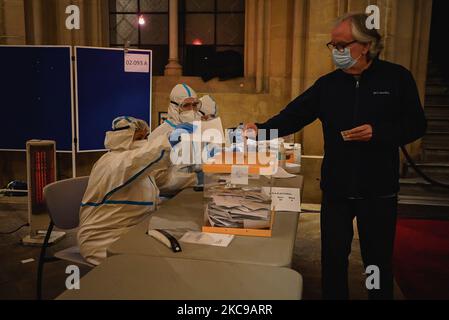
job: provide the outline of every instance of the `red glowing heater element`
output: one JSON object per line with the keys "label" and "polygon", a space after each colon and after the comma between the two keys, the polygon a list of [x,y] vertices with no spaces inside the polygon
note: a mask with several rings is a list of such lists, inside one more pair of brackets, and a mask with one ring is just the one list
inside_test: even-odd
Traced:
{"label": "red glowing heater element", "polygon": [[32,140],[26,143],[27,173],[28,201],[28,221],[30,226],[29,233],[22,241],[23,244],[30,245],[38,245],[43,242],[43,238],[49,222],[49,218],[46,207],[43,194],[43,189],[46,185],[56,181],[56,147],[54,141]]}
{"label": "red glowing heater element", "polygon": [[194,39],[192,43],[193,43],[193,45],[199,46],[203,45],[203,42],[199,39]]}
{"label": "red glowing heater element", "polygon": [[[45,186],[56,181],[56,145],[55,141],[36,140],[31,140],[26,143],[27,157],[27,175],[28,197],[28,220],[30,228],[29,233],[26,237],[22,239],[22,243],[26,245],[42,245],[50,219],[45,202],[43,190]],[[62,238],[66,233],[54,231],[50,234],[49,243],[53,243]]]}
{"label": "red glowing heater element", "polygon": [[140,25],[145,25],[146,22],[144,16],[142,15],[140,15],[138,19],[139,26]]}
{"label": "red glowing heater element", "polygon": [[27,143],[27,156],[28,178],[29,201],[30,209],[30,214],[36,214],[45,213],[46,210],[43,193],[43,188],[49,184],[56,181],[56,170],[55,147],[55,143],[52,141],[44,141],[32,140]]}

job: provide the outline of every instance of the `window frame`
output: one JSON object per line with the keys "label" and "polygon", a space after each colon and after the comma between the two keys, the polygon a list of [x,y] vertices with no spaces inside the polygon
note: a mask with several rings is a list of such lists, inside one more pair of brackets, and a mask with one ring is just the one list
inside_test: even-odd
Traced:
{"label": "window frame", "polygon": [[245,1],[243,1],[244,5],[244,9],[237,11],[218,11],[218,0],[214,0],[214,11],[187,11],[186,0],[179,0],[179,5],[178,20],[179,24],[178,29],[178,34],[179,36],[178,43],[180,55],[179,59],[181,60],[183,66],[186,59],[186,48],[190,46],[194,46],[196,45],[186,43],[186,32],[187,14],[214,14],[214,39],[213,44],[204,44],[203,46],[213,47],[216,52],[218,48],[238,48],[242,49],[242,53],[243,59],[245,54],[244,50],[245,46],[245,25],[242,31],[243,37],[243,43],[239,44],[220,44],[216,41],[218,41],[217,28],[218,16],[226,14],[237,14],[245,16],[247,8],[246,7]]}
{"label": "window frame", "polygon": [[[158,52],[154,49],[160,48],[160,52],[163,53],[164,57],[163,67],[165,68],[166,63],[168,63],[169,53],[169,43],[170,39],[169,24],[169,18],[170,2],[171,1],[167,0],[167,11],[162,12],[152,11],[141,11],[141,0],[137,0],[137,11],[117,11],[115,6],[114,8],[109,7],[108,12],[109,24],[113,15],[116,19],[117,15],[135,15],[138,19],[140,15],[163,15],[167,16],[167,26],[168,30],[167,35],[166,44],[154,44],[142,42],[142,34],[141,25],[137,23],[137,43],[130,42],[129,46],[135,48],[142,49],[153,50],[153,52]],[[109,38],[109,46],[115,48],[123,48],[127,43],[117,43],[117,37],[115,37],[115,41],[113,43],[110,34]],[[159,70],[163,65],[157,65],[156,68],[153,64],[153,76],[164,76],[164,70]],[[110,23],[109,28],[109,32],[111,32],[113,26]],[[153,55],[153,63],[155,58]],[[117,24],[114,25],[117,27]]]}
{"label": "window frame", "polygon": [[[169,26],[169,19],[170,1],[168,1],[168,6],[166,12],[146,11],[141,11],[141,0],[137,0],[137,12],[131,11],[113,11],[109,7],[109,22],[112,15],[116,16],[119,15],[135,15],[138,17],[141,15],[166,15],[168,19],[167,20]],[[145,47],[154,46],[169,46],[169,31],[167,34],[167,44],[161,44],[141,43],[141,25],[137,23],[137,28],[138,34],[137,39],[137,43],[130,43],[130,46],[136,47],[140,49],[145,49]],[[111,37],[109,40],[109,45],[112,47],[120,47],[126,45],[126,44],[111,43]],[[109,30],[111,30],[111,26],[109,26]]]}

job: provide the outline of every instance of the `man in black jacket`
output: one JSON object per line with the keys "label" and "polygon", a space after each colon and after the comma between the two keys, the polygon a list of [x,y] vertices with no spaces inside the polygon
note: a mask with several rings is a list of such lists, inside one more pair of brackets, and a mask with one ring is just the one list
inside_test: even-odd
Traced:
{"label": "man in black jacket", "polygon": [[399,147],[413,142],[425,134],[426,121],[414,79],[411,73],[402,66],[380,60],[378,57],[382,49],[381,38],[377,30],[366,29],[367,14],[349,14],[339,19],[332,31],[332,39],[328,46],[338,69],[318,79],[315,84],[289,104],[281,113],[262,124],[246,124],[246,130],[278,129],[279,136],[285,136],[296,132],[317,119],[322,122],[325,153],[322,168],[321,188],[323,193],[321,216],[322,274],[323,299],[348,299],[348,262],[353,234],[353,219],[357,216],[357,221],[362,255],[365,267],[376,266],[380,272],[380,288],[373,279],[374,288],[368,287],[370,299],[393,299],[393,287],[392,258],[397,212],[397,194],[399,190]]}

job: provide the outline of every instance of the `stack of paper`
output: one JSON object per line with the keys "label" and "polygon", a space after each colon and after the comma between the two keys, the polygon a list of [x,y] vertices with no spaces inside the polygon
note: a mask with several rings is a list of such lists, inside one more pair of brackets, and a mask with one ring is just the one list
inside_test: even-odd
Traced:
{"label": "stack of paper", "polygon": [[206,208],[206,215],[212,227],[243,228],[248,228],[261,229],[269,227],[271,217],[270,196],[260,190],[237,188],[218,191],[213,194]]}

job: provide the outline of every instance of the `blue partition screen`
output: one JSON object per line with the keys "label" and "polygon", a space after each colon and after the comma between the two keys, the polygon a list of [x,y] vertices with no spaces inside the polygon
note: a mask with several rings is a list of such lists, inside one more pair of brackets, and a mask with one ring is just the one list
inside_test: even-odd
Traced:
{"label": "blue partition screen", "polygon": [[98,48],[76,47],[77,111],[78,152],[104,150],[104,140],[106,131],[110,131],[113,119],[119,116],[131,116],[146,120],[150,125],[151,119],[151,51],[129,51],[129,53],[144,54],[149,55],[150,67],[150,72],[125,72],[124,61],[124,50]]}
{"label": "blue partition screen", "polygon": [[26,141],[33,139],[48,140],[55,140],[57,150],[68,152],[72,151],[72,102],[71,53],[70,47],[11,46],[0,46],[0,88],[2,124],[0,126],[0,150],[26,150]]}

